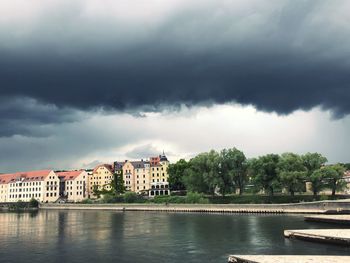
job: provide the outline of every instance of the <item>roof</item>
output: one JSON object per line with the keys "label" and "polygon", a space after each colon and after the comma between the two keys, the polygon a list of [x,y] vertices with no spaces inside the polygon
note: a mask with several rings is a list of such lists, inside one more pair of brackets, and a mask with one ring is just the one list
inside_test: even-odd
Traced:
{"label": "roof", "polygon": [[113,173],[113,169],[112,165],[108,164],[101,164],[97,166],[93,169],[93,172],[96,172],[98,168],[103,167],[104,167],[110,171],[112,173]]}
{"label": "roof", "polygon": [[160,157],[160,161],[168,161],[168,160],[163,150],[163,154],[158,157]]}
{"label": "roof", "polygon": [[124,162],[115,161],[114,164],[114,169],[116,170],[117,169],[121,170],[124,164]]}
{"label": "roof", "polygon": [[58,172],[56,173],[61,180],[64,181],[70,180],[74,180],[82,173],[86,171],[82,170],[79,170],[77,171],[72,171]]}
{"label": "roof", "polygon": [[134,167],[135,168],[144,168],[145,166],[144,167],[145,162],[143,161],[132,161],[131,163]]}
{"label": "roof", "polygon": [[14,181],[22,179],[22,181],[26,182],[31,181],[41,181],[45,179],[52,171],[53,170],[41,170],[37,171],[19,172],[16,173],[8,174],[1,174],[0,177],[0,184],[6,184],[11,182]]}

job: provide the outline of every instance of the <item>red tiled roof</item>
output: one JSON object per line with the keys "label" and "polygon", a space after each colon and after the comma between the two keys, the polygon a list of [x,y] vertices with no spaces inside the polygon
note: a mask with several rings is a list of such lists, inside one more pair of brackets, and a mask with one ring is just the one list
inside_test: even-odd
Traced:
{"label": "red tiled roof", "polygon": [[60,172],[56,172],[56,173],[61,180],[65,181],[69,180],[73,180],[77,177],[82,173],[85,171],[83,170],[79,170],[77,171],[70,171]]}
{"label": "red tiled roof", "polygon": [[19,172],[16,173],[8,174],[1,174],[0,177],[0,184],[6,184],[12,181],[19,180],[17,179],[24,178],[21,180],[26,181],[41,181],[45,179],[49,174],[52,170],[41,170],[37,171]]}
{"label": "red tiled roof", "polygon": [[93,173],[95,173],[97,169],[101,167],[105,167],[107,169],[112,173],[113,173],[113,169],[112,165],[108,164],[103,164],[96,166],[93,171]]}

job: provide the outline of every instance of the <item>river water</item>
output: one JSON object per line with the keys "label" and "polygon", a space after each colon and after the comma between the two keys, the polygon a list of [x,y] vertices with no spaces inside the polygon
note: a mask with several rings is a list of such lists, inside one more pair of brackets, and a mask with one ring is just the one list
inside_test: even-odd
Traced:
{"label": "river water", "polygon": [[313,254],[350,255],[350,248],[287,239],[283,237],[283,229],[326,228],[331,226],[321,224],[304,222],[303,216],[271,215],[199,214],[143,212],[84,211],[43,210],[35,213],[0,213],[0,262],[35,262],[42,263],[55,262],[59,263],[74,262],[94,263],[101,262],[212,262],[227,262],[228,254]]}

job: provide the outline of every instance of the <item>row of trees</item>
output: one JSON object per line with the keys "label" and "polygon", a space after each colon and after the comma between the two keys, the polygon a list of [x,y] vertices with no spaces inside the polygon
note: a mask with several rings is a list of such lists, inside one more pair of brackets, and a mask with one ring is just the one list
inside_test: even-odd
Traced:
{"label": "row of trees", "polygon": [[336,191],[345,188],[345,183],[342,179],[346,168],[343,164],[327,165],[327,158],[318,153],[308,153],[304,155],[299,155],[294,153],[274,154],[268,154],[257,158],[247,159],[242,151],[232,147],[232,149],[224,149],[219,152],[212,150],[210,152],[202,153],[193,158],[188,162],[182,159],[176,163],[170,165],[168,169],[170,186],[172,190],[185,190],[213,195],[218,192],[223,196],[236,191],[241,195],[244,191],[246,186],[251,185],[255,191],[263,191],[273,196],[276,191],[287,190],[292,196],[297,192],[305,191],[305,183],[310,182],[314,195],[317,195],[322,189],[328,188],[332,190],[332,196]]}

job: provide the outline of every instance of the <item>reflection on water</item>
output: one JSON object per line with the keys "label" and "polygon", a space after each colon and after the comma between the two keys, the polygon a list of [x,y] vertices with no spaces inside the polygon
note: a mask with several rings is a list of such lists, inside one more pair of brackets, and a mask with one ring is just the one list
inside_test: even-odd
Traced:
{"label": "reflection on water", "polygon": [[0,262],[82,262],[86,263],[101,262],[226,262],[228,254],[327,254],[350,255],[348,248],[283,239],[283,229],[314,228],[324,227],[324,225],[307,223],[303,221],[303,216],[262,215],[232,215],[186,214],[141,212],[85,211],[41,211],[34,213],[0,213]]}

